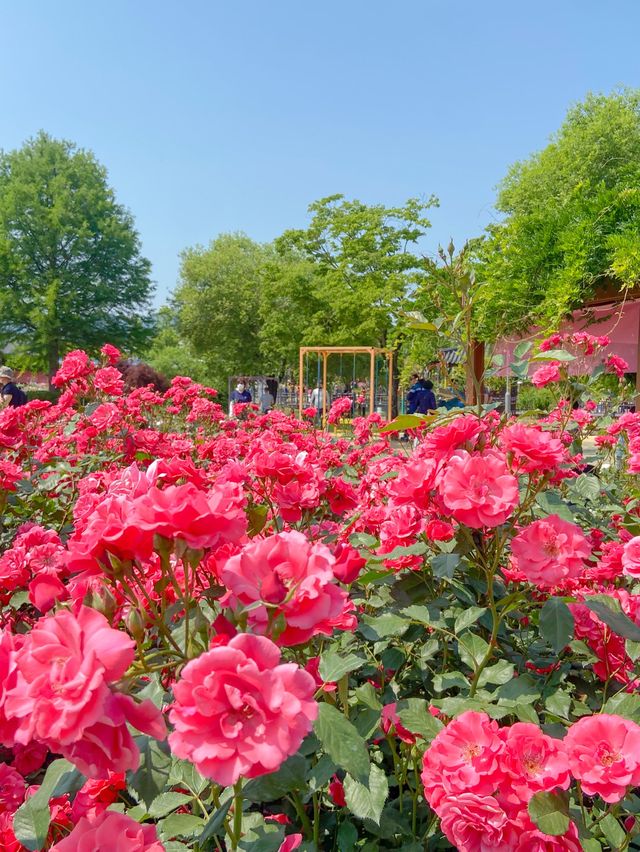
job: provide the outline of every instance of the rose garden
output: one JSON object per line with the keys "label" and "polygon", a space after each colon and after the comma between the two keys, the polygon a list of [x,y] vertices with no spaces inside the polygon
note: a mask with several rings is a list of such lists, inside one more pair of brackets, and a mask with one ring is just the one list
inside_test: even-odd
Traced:
{"label": "rose garden", "polygon": [[[585,334],[545,340],[525,355],[538,362],[532,381],[553,391],[557,402],[547,416],[509,417],[489,408],[418,418],[410,424],[413,443],[398,442],[398,424],[386,424],[378,414],[352,420],[352,431],[316,429],[309,411],[302,420],[275,410],[263,416],[248,404],[227,417],[211,389],[177,377],[164,395],[145,387],[124,395],[115,347],[105,346],[100,364],[78,350],[67,355],[54,381],[62,393],[56,403],[35,400],[0,414],[2,529],[0,672],[0,848],[10,850],[274,850],[568,850],[633,849],[640,830],[640,695],[640,503],[634,474],[640,470],[640,415],[596,416],[591,396],[604,374],[625,371],[604,338]],[[591,378],[569,376],[566,364],[586,353],[600,361]],[[335,423],[346,407],[341,401],[328,418]],[[585,441],[596,448],[587,461],[580,448]]]}

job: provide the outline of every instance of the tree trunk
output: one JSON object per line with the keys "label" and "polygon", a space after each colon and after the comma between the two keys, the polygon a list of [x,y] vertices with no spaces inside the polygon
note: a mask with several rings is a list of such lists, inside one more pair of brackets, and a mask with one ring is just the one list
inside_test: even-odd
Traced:
{"label": "tree trunk", "polygon": [[53,390],[52,380],[59,367],[59,343],[57,339],[50,341],[48,345],[48,378],[49,390]]}

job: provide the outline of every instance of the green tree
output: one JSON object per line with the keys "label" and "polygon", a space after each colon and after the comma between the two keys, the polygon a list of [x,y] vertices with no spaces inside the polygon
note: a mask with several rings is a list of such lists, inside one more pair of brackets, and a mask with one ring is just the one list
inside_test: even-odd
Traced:
{"label": "green tree", "polygon": [[140,253],[140,242],[130,213],[117,202],[107,182],[107,173],[90,152],[76,148],[70,141],[56,140],[42,132],[18,150],[0,154],[0,345],[12,344],[23,363],[47,370],[51,376],[57,369],[60,356],[76,346],[94,351],[107,340],[130,351],[138,351],[149,337],[148,302],[151,293],[150,264]]}
{"label": "green tree", "polygon": [[612,279],[623,289],[640,281],[640,92],[627,90],[609,95],[591,95],[569,111],[565,121],[546,149],[512,166],[500,187],[496,207],[505,218],[490,227],[480,254],[478,277],[491,283],[484,291],[478,318],[483,336],[488,340],[505,331],[526,328],[536,321],[551,325],[581,302],[603,281]]}
{"label": "green tree", "polygon": [[178,375],[186,376],[204,384],[210,384],[212,379],[205,359],[194,354],[189,341],[184,339],[180,331],[178,315],[175,304],[171,303],[158,311],[156,321],[156,333],[149,348],[144,356],[145,361],[165,376],[170,379]]}
{"label": "green tree", "polygon": [[259,342],[261,289],[261,270],[269,250],[241,233],[221,235],[206,247],[198,246],[183,251],[179,284],[174,294],[179,323],[180,334],[188,341],[195,356],[204,360],[214,385],[224,392],[226,388],[228,375],[257,374],[264,371]]}
{"label": "green tree", "polygon": [[334,195],[315,202],[309,208],[312,219],[307,229],[286,231],[275,243],[280,252],[297,251],[314,263],[317,271],[315,301],[321,308],[313,312],[305,337],[321,344],[386,346],[391,342],[398,312],[407,307],[409,298],[424,270],[423,258],[415,253],[419,241],[431,224],[424,213],[438,202],[433,197],[425,202],[411,198],[401,207],[388,207],[347,200],[341,195]]}
{"label": "green tree", "polygon": [[282,378],[290,371],[295,371],[298,363],[298,350],[301,345],[312,345],[323,342],[314,336],[316,329],[324,323],[322,318],[326,308],[319,294],[319,272],[316,264],[296,251],[286,250],[279,253],[273,252],[266,260],[261,271],[261,295],[259,312],[260,324],[259,336],[261,352],[265,370]]}

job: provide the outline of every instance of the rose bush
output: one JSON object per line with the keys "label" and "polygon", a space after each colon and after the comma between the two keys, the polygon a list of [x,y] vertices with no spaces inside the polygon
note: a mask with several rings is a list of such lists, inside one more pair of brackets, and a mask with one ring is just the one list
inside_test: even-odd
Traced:
{"label": "rose bush", "polygon": [[[164,395],[144,387],[126,395],[115,369],[120,353],[107,344],[100,364],[78,350],[67,355],[55,380],[62,393],[57,404],[37,401],[0,412],[0,498],[4,511],[0,542],[0,847],[12,850],[312,850],[459,849],[463,852],[632,849],[638,844],[640,804],[640,496],[635,477],[640,467],[640,414],[596,418],[589,394],[603,371],[619,375],[624,365],[608,355],[606,339],[582,334],[548,338],[534,356],[538,383],[553,389],[558,403],[544,420],[506,418],[490,408],[384,423],[378,414],[353,419],[353,438],[319,429],[277,410],[263,415],[250,406],[228,419],[212,390],[178,377]],[[565,367],[571,358],[599,358],[592,380],[575,382]],[[399,429],[418,428],[419,439],[412,451],[394,439]],[[340,399],[328,421],[341,422],[351,402]],[[595,448],[586,460],[582,454],[588,437]],[[524,361],[512,365],[516,376],[529,368]]]}

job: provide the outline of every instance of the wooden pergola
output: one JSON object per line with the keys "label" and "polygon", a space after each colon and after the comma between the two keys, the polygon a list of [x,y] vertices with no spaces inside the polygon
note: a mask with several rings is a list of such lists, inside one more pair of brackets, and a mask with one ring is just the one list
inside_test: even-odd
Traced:
{"label": "wooden pergola", "polygon": [[304,365],[305,357],[309,354],[314,353],[322,356],[322,387],[323,391],[322,424],[326,426],[327,404],[327,362],[330,355],[337,354],[341,355],[350,354],[368,354],[370,359],[369,404],[369,413],[373,413],[375,405],[375,362],[376,356],[381,355],[387,359],[388,371],[387,419],[392,420],[393,374],[393,350],[361,346],[344,347],[332,346],[309,346],[299,348],[299,389],[298,398],[300,419],[302,417],[304,390]]}

